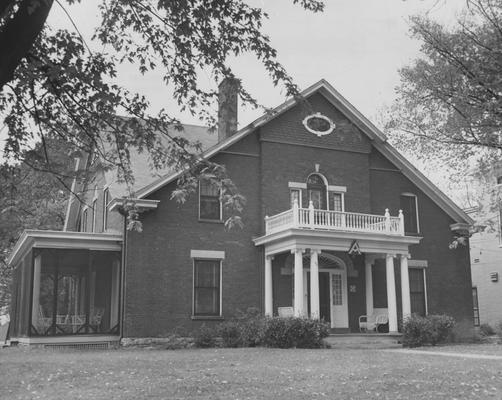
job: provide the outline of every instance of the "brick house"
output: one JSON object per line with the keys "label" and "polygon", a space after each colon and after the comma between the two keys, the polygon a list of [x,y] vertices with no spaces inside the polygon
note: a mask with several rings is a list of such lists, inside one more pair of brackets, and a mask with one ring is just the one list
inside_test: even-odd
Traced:
{"label": "brick house", "polygon": [[[174,331],[191,332],[203,323],[209,324],[233,317],[238,311],[257,306],[266,315],[294,315],[325,319],[335,332],[359,332],[360,315],[386,315],[390,333],[398,332],[401,317],[411,314],[444,313],[472,322],[471,272],[468,248],[448,249],[454,233],[466,230],[473,221],[389,144],[384,135],[323,79],[302,92],[312,110],[290,99],[244,128],[237,130],[237,99],[231,81],[220,85],[220,122],[217,136],[200,127],[185,126],[185,136],[201,140],[205,157],[223,165],[248,202],[242,214],[243,228],[227,230],[224,225],[225,214],[217,190],[206,182],[200,182],[198,192],[181,205],[169,199],[181,171],[166,171],[158,177],[149,173],[147,156],[135,154],[133,162],[137,174],[135,196],[144,232],[126,231],[120,210],[123,204],[124,188],[114,182],[112,174],[98,170],[84,186],[73,188],[85,196],[85,205],[71,198],[64,232],[25,231],[9,258],[16,271],[12,306],[11,338],[24,343],[115,341],[124,338],[165,336]],[[90,161],[80,160],[80,169],[88,166]]]}

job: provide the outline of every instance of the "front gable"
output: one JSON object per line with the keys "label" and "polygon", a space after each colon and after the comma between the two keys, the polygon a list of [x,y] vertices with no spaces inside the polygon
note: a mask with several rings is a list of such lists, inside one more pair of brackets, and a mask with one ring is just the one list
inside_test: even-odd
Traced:
{"label": "front gable", "polygon": [[[306,103],[300,103],[275,118],[266,124],[261,129],[261,140],[268,141],[329,149],[369,153],[371,149],[371,143],[367,135],[362,132],[359,128],[331,103],[327,99],[323,94],[317,92],[306,98]],[[322,136],[318,136],[308,131],[303,124],[304,118],[318,112],[331,119],[335,125],[335,129],[329,134]]]}

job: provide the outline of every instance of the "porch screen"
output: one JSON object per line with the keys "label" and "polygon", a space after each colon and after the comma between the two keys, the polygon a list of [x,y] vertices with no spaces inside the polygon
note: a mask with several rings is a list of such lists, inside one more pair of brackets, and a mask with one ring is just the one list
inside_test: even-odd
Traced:
{"label": "porch screen", "polygon": [[194,316],[220,316],[220,260],[194,260]]}
{"label": "porch screen", "polygon": [[423,316],[426,314],[425,299],[424,271],[424,269],[410,268],[409,270],[410,292],[411,312]]}
{"label": "porch screen", "polygon": [[119,289],[119,254],[114,252],[78,250],[43,250],[34,258],[33,273],[33,291],[31,335],[36,336],[112,333],[118,333]]}

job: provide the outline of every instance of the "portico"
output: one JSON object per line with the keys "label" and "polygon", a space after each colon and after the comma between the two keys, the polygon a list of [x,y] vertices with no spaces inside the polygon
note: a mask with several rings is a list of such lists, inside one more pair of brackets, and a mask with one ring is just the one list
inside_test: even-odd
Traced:
{"label": "portico", "polygon": [[[346,225],[341,229],[319,229],[288,226],[281,230],[276,228],[270,233],[254,240],[257,246],[263,245],[265,256],[265,315],[274,315],[273,270],[273,260],[280,255],[292,261],[292,286],[293,298],[291,304],[294,316],[300,317],[321,318],[320,300],[323,296],[319,278],[324,274],[329,277],[329,302],[331,309],[331,328],[348,328],[348,322],[344,323],[343,312],[347,313],[347,292],[356,288],[348,288],[347,277],[351,273],[349,265],[354,257],[364,258],[364,280],[363,287],[366,305],[361,314],[371,315],[378,310],[373,303],[373,293],[375,289],[372,270],[377,259],[385,259],[385,272],[387,309],[390,333],[398,332],[398,310],[394,261],[399,260],[400,269],[401,307],[403,318],[411,314],[411,308],[408,269],[409,245],[420,243],[421,237],[406,236],[400,232],[371,231],[371,226],[366,231],[362,225],[359,230],[347,229]],[[345,261],[335,255],[345,254]],[[333,265],[326,264],[328,259],[333,259]],[[358,296],[363,296],[358,290]]]}

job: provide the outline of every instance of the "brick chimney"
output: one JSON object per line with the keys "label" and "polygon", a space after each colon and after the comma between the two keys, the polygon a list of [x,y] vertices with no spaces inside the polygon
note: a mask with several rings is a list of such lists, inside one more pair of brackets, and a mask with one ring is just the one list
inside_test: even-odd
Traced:
{"label": "brick chimney", "polygon": [[224,78],[218,87],[219,91],[218,96],[218,141],[221,141],[236,133],[237,129],[238,99],[238,92],[240,84],[240,80],[233,78]]}

